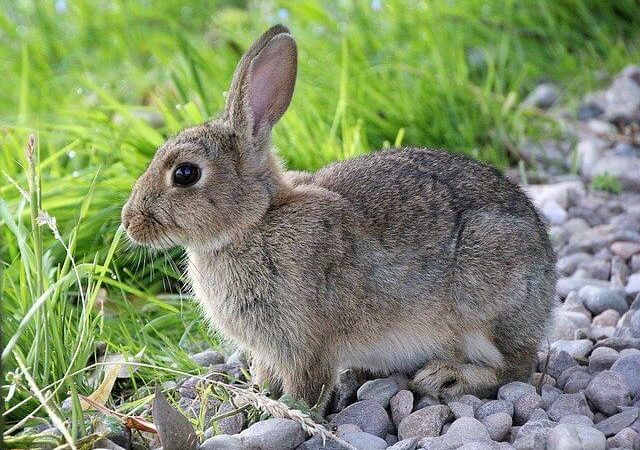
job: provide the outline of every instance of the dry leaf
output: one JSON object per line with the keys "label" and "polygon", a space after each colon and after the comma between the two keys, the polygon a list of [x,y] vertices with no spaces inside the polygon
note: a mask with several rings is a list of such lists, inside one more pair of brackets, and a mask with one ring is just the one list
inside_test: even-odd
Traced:
{"label": "dry leaf", "polygon": [[[107,371],[103,380],[96,390],[87,398],[96,404],[105,405],[110,395],[123,363],[116,363],[111,365]],[[85,410],[89,409],[91,405],[85,401],[81,401],[82,409]]]}
{"label": "dry leaf", "polygon": [[199,445],[197,434],[193,427],[187,418],[181,414],[172,406],[167,401],[159,386],[156,386],[152,412],[154,423],[157,429],[162,444],[165,449],[180,450],[196,450]]}

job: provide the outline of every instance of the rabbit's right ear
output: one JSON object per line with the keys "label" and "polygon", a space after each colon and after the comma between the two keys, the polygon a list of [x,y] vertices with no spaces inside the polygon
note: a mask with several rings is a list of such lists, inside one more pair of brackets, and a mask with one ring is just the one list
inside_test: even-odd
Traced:
{"label": "rabbit's right ear", "polygon": [[297,69],[297,51],[296,44],[288,29],[281,25],[276,25],[263,34],[249,49],[244,55],[236,68],[227,100],[225,115],[236,130],[255,142],[269,137],[271,129],[284,113],[290,104],[295,84]]}

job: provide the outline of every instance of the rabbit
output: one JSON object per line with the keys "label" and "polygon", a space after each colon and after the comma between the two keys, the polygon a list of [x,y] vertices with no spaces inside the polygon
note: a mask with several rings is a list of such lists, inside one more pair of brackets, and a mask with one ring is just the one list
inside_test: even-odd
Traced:
{"label": "rabbit", "polygon": [[176,246],[186,247],[188,281],[212,327],[250,354],[253,383],[268,387],[273,395],[286,394],[312,405],[325,405],[340,372],[350,368],[380,375],[405,374],[416,392],[447,401],[469,394],[485,397],[510,380],[526,380],[531,374],[538,347],[549,326],[554,299],[555,258],[544,223],[523,191],[492,167],[463,156],[443,151],[417,148],[388,149],[329,165],[314,173],[286,171],[271,146],[271,131],[290,105],[297,74],[297,44],[287,28],[278,24],[264,33],[242,57],[234,73],[224,112],[217,118],[171,137],[159,148],[145,173],[138,179],[122,212],[122,224],[132,242],[160,249]]}

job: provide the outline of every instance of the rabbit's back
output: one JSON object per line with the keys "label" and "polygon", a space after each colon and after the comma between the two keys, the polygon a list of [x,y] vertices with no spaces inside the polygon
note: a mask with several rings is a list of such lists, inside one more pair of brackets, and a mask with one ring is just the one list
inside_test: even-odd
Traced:
{"label": "rabbit's back", "polygon": [[450,238],[455,240],[465,218],[479,211],[491,211],[523,219],[530,222],[539,235],[546,236],[546,231],[535,210],[526,196],[516,185],[503,177],[496,169],[462,156],[443,151],[422,149],[392,149],[333,164],[322,169],[313,176],[313,183],[331,191],[338,193],[350,202],[363,221],[366,230],[380,239],[384,246],[397,248],[436,245],[434,239],[439,233],[443,239]]}

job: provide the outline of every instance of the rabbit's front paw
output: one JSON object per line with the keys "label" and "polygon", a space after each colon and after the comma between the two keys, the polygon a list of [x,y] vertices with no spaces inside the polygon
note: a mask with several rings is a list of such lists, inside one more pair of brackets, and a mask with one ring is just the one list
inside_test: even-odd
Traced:
{"label": "rabbit's front paw", "polygon": [[420,370],[416,374],[413,380],[413,386],[416,391],[447,403],[456,400],[464,394],[472,394],[482,398],[494,395],[500,380],[497,369],[477,364],[466,363],[458,364],[454,362],[434,360],[428,363]]}
{"label": "rabbit's front paw", "polygon": [[413,383],[416,391],[442,401],[446,403],[460,397],[463,393],[463,384],[461,368],[454,363],[436,360],[428,363],[414,376]]}

